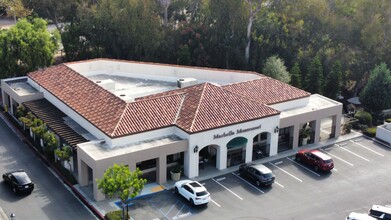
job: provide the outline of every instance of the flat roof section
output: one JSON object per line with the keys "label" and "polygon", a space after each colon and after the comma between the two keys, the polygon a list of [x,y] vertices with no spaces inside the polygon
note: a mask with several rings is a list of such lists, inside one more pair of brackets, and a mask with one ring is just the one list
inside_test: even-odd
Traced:
{"label": "flat roof section", "polygon": [[83,143],[78,145],[78,148],[82,149],[85,152],[92,158],[96,161],[99,160],[106,159],[122,155],[125,155],[149,149],[156,148],[160,147],[160,146],[169,144],[184,140],[179,137],[174,135],[167,136],[153,139],[146,140],[141,142],[138,142],[123,146],[119,146],[112,148],[109,147],[105,144],[101,145],[100,141],[94,141]]}
{"label": "flat roof section", "polygon": [[27,78],[17,78],[19,79],[6,81],[7,84],[20,96],[35,94],[39,92],[27,82]]}
{"label": "flat roof section", "polygon": [[282,111],[279,118],[283,118],[306,113],[323,109],[325,109],[336,106],[337,105],[341,105],[341,103],[335,101],[325,97],[315,94],[310,96],[309,101],[309,102],[306,106],[298,108],[291,109]]}
{"label": "flat roof section", "polygon": [[168,91],[178,89],[177,85],[176,83],[160,81],[156,80],[143,79],[131,77],[127,77],[105,74],[101,74],[97,75],[87,76],[88,79],[99,85],[113,94],[127,102],[133,101],[137,98]]}

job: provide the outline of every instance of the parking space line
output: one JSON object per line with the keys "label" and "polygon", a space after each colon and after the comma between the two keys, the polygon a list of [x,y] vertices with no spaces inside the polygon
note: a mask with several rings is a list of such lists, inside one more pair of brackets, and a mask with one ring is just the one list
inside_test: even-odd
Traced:
{"label": "parking space line", "polygon": [[173,205],[171,207],[165,214],[167,216],[175,206],[178,201],[175,201],[177,202]]}
{"label": "parking space line", "polygon": [[263,193],[265,192],[256,187],[252,184],[240,176],[234,173],[231,173],[234,175],[238,178],[245,182],[251,186],[255,189],[262,193]]}
{"label": "parking space line", "polygon": [[286,188],[284,186],[276,181],[275,180],[275,184],[276,184],[282,188]]}
{"label": "parking space line", "polygon": [[220,208],[222,207],[216,202],[212,199],[211,200],[212,202]]}
{"label": "parking space line", "polygon": [[277,166],[270,162],[268,163],[270,164],[278,169],[292,177],[297,180],[301,182],[304,182],[302,180],[292,174],[291,174],[283,169]]}
{"label": "parking space line", "polygon": [[369,159],[366,158],[351,151],[343,147],[339,147],[342,149],[360,158],[368,162],[369,162]]}
{"label": "parking space line", "polygon": [[339,157],[324,150],[320,148],[319,150],[320,150],[325,153],[328,154],[334,158],[335,158],[351,166],[353,166],[355,165]]}
{"label": "parking space line", "polygon": [[317,173],[313,171],[299,163],[295,161],[288,157],[287,158],[287,159],[303,168],[319,177],[321,176]]}
{"label": "parking space line", "polygon": [[178,211],[175,216],[176,217],[180,214],[183,208],[186,207],[184,204],[182,206]]}
{"label": "parking space line", "polygon": [[229,189],[225,186],[217,181],[213,178],[211,179],[216,182],[218,184],[224,188],[228,191],[232,193],[234,195],[241,200],[243,200],[243,198],[242,198],[231,190]]}
{"label": "parking space line", "polygon": [[358,144],[356,140],[354,141],[350,140],[351,142],[357,144],[357,145],[362,147],[380,156],[384,157],[384,155],[373,150],[359,143]]}

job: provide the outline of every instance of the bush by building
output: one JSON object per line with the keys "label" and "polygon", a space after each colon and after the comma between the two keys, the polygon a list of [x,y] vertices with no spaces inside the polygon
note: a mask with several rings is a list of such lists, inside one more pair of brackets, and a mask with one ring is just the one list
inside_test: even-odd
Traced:
{"label": "bush by building", "polygon": [[371,114],[365,111],[358,111],[354,116],[355,118],[359,120],[359,124],[365,125],[369,127],[373,126],[372,125],[372,118]]}

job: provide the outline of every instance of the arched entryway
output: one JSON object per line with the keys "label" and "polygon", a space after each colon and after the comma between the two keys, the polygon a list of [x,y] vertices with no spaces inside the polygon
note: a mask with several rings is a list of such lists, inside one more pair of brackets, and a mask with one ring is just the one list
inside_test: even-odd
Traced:
{"label": "arched entryway", "polygon": [[253,139],[253,153],[252,160],[255,160],[260,159],[264,157],[268,157],[270,154],[270,142],[271,134],[268,132],[263,132],[261,133],[256,135]]}
{"label": "arched entryway", "polygon": [[219,146],[217,145],[208,145],[204,147],[199,151],[199,174],[204,173],[205,170],[209,171],[213,170],[217,170],[218,165],[217,164],[219,160]]}
{"label": "arched entryway", "polygon": [[227,167],[229,167],[241,164],[245,162],[246,150],[246,145],[248,141],[248,139],[243,137],[236,137],[227,143]]}

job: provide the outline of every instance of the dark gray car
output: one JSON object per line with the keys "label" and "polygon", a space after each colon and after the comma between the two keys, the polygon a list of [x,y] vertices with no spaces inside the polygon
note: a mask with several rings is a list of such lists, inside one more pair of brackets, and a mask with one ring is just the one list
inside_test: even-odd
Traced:
{"label": "dark gray car", "polygon": [[275,177],[271,170],[265,166],[261,164],[253,164],[249,163],[251,164],[244,164],[239,167],[239,172],[241,176],[248,179],[253,182],[258,186],[270,186],[275,181]]}

